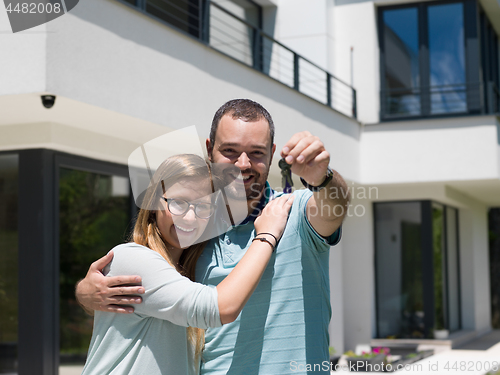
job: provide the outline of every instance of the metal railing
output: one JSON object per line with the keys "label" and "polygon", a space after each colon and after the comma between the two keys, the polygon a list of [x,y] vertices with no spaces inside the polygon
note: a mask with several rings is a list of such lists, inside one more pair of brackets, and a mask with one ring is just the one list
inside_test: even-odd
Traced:
{"label": "metal railing", "polygon": [[498,87],[492,82],[488,82],[486,86],[481,82],[469,83],[424,87],[391,89],[381,91],[381,119],[384,120],[397,118],[418,117],[427,117],[447,115],[474,114],[483,114],[498,113],[500,108],[500,95]]}
{"label": "metal railing", "polygon": [[276,40],[255,26],[232,13],[220,5],[209,0],[121,0],[133,5],[142,11],[168,23],[173,26],[197,38],[202,42],[223,53],[316,100],[350,117],[357,118],[356,90],[351,86],[312,62]]}

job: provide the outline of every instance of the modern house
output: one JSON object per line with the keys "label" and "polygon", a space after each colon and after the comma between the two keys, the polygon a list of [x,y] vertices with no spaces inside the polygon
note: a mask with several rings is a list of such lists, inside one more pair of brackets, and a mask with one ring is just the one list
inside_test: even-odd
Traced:
{"label": "modern house", "polygon": [[[460,344],[491,331],[491,306],[488,244],[488,208],[500,206],[499,50],[500,4],[497,0],[409,1],[391,0],[85,0],[65,15],[32,29],[12,34],[6,10],[0,6],[0,257],[0,374],[40,375],[69,374],[85,357],[93,322],[74,301],[74,284],[87,273],[88,265],[126,237],[135,209],[128,179],[127,159],[132,151],[148,141],[175,130],[195,125],[201,141],[208,136],[211,120],[219,105],[232,98],[250,98],[264,105],[274,117],[278,151],[294,133],[307,130],[321,138],[331,155],[331,166],[347,179],[354,200],[344,225],[342,242],[330,252],[330,282],[332,309],[330,340],[338,353],[375,340],[430,340],[434,329],[445,328],[451,332],[451,346]],[[270,176],[271,185],[278,188],[282,181],[275,159]]]}

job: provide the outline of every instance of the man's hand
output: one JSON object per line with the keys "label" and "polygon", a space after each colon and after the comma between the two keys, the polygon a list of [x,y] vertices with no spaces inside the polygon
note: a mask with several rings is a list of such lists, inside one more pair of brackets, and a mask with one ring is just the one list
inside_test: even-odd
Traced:
{"label": "man's hand", "polygon": [[281,156],[284,157],[286,162],[291,165],[291,171],[298,176],[303,178],[307,183],[313,186],[318,186],[324,181],[330,160],[330,155],[326,150],[322,141],[317,137],[306,131],[294,134],[281,151]]}
{"label": "man's hand", "polygon": [[133,313],[135,308],[128,306],[122,306],[120,305],[138,304],[142,302],[142,298],[135,295],[144,293],[144,288],[140,285],[141,281],[140,276],[122,276],[108,277],[104,276],[101,270],[113,259],[113,253],[111,250],[107,255],[92,263],[85,278],[77,284],[75,294],[77,300],[87,313],[93,315],[93,311],[97,310],[118,313]]}
{"label": "man's hand", "polygon": [[[291,165],[291,171],[295,174],[303,178],[310,186],[320,186],[325,180],[327,173],[330,160],[330,155],[326,150],[322,141],[317,137],[306,131],[294,134],[290,140],[286,143],[281,152],[281,156],[284,157],[286,162]],[[335,171],[333,171],[333,177],[326,187],[313,193],[313,197],[307,202],[307,218],[315,230],[322,236],[327,237],[333,234],[340,226],[347,213],[350,197],[349,189],[341,176]]]}

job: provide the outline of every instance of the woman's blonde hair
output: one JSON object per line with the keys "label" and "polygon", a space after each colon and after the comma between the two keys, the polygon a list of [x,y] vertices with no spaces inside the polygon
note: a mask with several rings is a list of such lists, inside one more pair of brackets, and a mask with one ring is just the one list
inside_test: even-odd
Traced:
{"label": "woman's blonde hair", "polygon": [[[159,166],[152,179],[150,186],[144,195],[131,238],[133,242],[147,247],[157,252],[180,273],[195,282],[195,271],[196,263],[202,252],[206,242],[199,243],[186,248],[182,253],[178,264],[173,263],[169,249],[162,237],[156,221],[156,211],[160,209],[166,209],[161,207],[161,198],[168,189],[177,182],[192,179],[205,179],[213,187],[209,165],[203,158],[192,154],[183,154],[169,157]],[[195,347],[195,362],[199,359],[204,343],[204,330],[194,327],[187,327],[188,342]]]}

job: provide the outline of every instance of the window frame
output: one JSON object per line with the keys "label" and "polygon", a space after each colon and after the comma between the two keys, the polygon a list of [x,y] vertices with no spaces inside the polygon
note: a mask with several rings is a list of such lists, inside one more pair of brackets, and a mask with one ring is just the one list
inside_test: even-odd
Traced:
{"label": "window frame", "polygon": [[[381,122],[385,122],[417,119],[458,117],[487,114],[486,102],[487,98],[482,88],[487,84],[483,81],[481,60],[482,46],[482,38],[479,32],[479,17],[481,10],[479,3],[474,0],[440,0],[442,1],[422,2],[384,6],[378,6],[377,11],[377,27],[380,57],[379,58],[380,89],[379,102],[379,118]],[[463,3],[463,13],[465,68],[466,103],[467,109],[463,112],[455,112],[431,114],[430,89],[430,65],[427,11],[430,6]],[[420,71],[420,85],[418,89],[420,100],[420,114],[414,115],[406,115],[390,114],[385,109],[386,103],[385,60],[384,29],[383,15],[385,10],[416,8],[418,16],[419,67]],[[477,97],[481,97],[478,105],[474,105]]]}
{"label": "window frame", "polygon": [[[97,160],[48,149],[9,150],[19,155],[19,275],[19,294],[18,375],[52,375],[58,373],[59,369],[59,213],[59,169],[62,167],[86,171],[95,173],[128,177],[128,169],[126,165]],[[130,198],[130,214],[133,219],[137,210],[131,193]]]}
{"label": "window frame", "polygon": [[460,233],[459,229],[460,221],[460,212],[458,208],[432,200],[396,200],[392,201],[381,201],[373,202],[372,216],[373,222],[374,260],[375,294],[375,338],[384,338],[379,336],[380,328],[380,322],[378,318],[380,304],[378,290],[379,271],[377,267],[378,258],[377,243],[377,215],[376,206],[383,204],[414,203],[420,203],[422,270],[422,278],[424,313],[425,338],[430,338],[435,322],[434,283],[433,266],[433,253],[432,210],[433,204],[437,204],[443,208],[443,217],[444,251],[443,257],[444,269],[444,289],[445,295],[443,298],[444,308],[446,312],[445,319],[445,327],[449,330],[450,314],[450,295],[448,261],[447,209],[450,208],[454,209],[456,214],[456,223],[455,227],[456,237],[456,241],[458,304],[459,308],[458,317],[458,327],[454,332],[459,331],[463,328],[462,319],[461,292],[462,294],[460,259]]}
{"label": "window frame", "polygon": [[[480,44],[481,70],[481,79],[485,84],[481,93],[486,100],[485,107],[487,112],[495,113],[499,111],[500,105],[498,98],[494,103],[494,98],[495,94],[494,89],[499,90],[500,84],[500,59],[499,52],[500,48],[499,43],[500,37],[496,32],[484,9],[479,5],[479,24]],[[496,71],[494,68],[496,65]]]}
{"label": "window frame", "polygon": [[[18,266],[17,275],[18,279],[17,292],[17,298],[16,302],[19,307],[20,299],[19,282],[20,276],[19,271],[19,267],[21,259],[19,255],[19,238],[20,216],[20,212],[19,208],[20,198],[19,192],[20,188],[20,179],[19,175],[20,165],[20,154],[18,150],[0,150],[0,156],[17,156],[17,186],[18,194],[17,201],[18,199],[17,208],[17,218],[18,218],[17,222],[18,242],[17,251],[18,255],[17,260],[17,268]],[[18,307],[17,318],[17,331],[16,354],[15,361],[19,364],[19,333],[20,329],[19,314],[19,309]]]}

